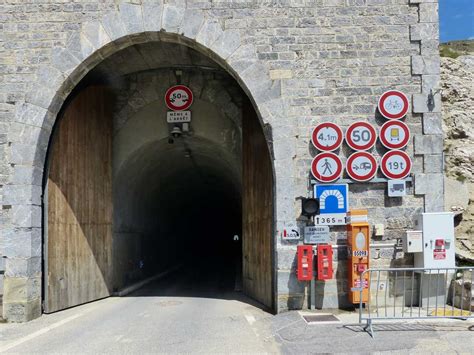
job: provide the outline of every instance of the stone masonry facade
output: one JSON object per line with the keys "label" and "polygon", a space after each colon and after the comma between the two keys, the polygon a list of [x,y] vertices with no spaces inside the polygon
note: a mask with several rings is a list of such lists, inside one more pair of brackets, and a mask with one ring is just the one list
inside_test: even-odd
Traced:
{"label": "stone masonry facade", "polygon": [[[263,125],[270,125],[275,179],[275,209],[276,295],[278,311],[304,307],[305,286],[295,280],[296,243],[282,242],[279,233],[285,224],[296,221],[300,213],[300,203],[296,196],[310,196],[309,171],[312,158],[317,152],[310,146],[311,129],[320,122],[333,121],[345,128],[355,120],[366,120],[378,128],[383,122],[376,110],[377,100],[385,90],[394,89],[406,92],[412,106],[405,120],[411,129],[412,137],[406,150],[413,159],[412,181],[405,198],[392,199],[386,198],[385,183],[350,184],[350,207],[369,209],[369,224],[385,224],[385,236],[373,242],[373,265],[410,264],[411,260],[397,250],[394,241],[411,228],[418,212],[443,210],[443,140],[440,115],[438,33],[438,0],[109,0],[98,1],[76,0],[0,0],[0,253],[3,276],[3,317],[9,321],[26,321],[41,315],[42,251],[42,187],[46,153],[55,119],[67,96],[88,72],[110,55],[133,44],[160,40],[184,44],[208,55],[232,75],[252,100]],[[337,277],[319,291],[324,309],[344,306],[348,287],[345,278],[344,229],[334,228],[332,234],[334,244],[338,243],[335,264]],[[385,152],[378,143],[373,152],[378,158]],[[350,152],[346,146],[338,153],[345,160]]]}

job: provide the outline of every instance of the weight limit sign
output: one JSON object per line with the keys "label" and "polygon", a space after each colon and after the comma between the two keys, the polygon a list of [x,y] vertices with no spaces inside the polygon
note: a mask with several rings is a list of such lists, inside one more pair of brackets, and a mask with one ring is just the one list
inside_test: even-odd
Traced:
{"label": "weight limit sign", "polygon": [[341,160],[336,154],[328,152],[324,152],[316,155],[312,162],[311,169],[312,174],[314,178],[322,182],[332,182],[340,178],[343,170],[343,165]]}
{"label": "weight limit sign", "polygon": [[408,126],[404,123],[400,121],[390,120],[383,124],[380,130],[379,138],[381,142],[386,148],[391,149],[400,149],[404,147],[408,144],[410,137],[410,132]]}
{"label": "weight limit sign", "polygon": [[333,123],[329,122],[325,122],[317,125],[314,129],[312,133],[312,143],[318,150],[323,151],[332,151],[340,147],[342,143],[343,139],[343,133],[341,128],[337,125]]}
{"label": "weight limit sign", "polygon": [[380,167],[382,172],[387,178],[392,179],[402,179],[409,175],[411,171],[412,166],[412,162],[408,154],[402,151],[398,150],[393,150],[386,153],[382,158],[380,163]]}

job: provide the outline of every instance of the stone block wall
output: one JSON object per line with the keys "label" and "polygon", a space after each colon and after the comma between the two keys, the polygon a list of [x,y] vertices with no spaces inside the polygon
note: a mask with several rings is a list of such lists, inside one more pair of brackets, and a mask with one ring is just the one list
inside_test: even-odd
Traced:
{"label": "stone block wall", "polygon": [[[409,97],[413,107],[405,119],[414,135],[406,150],[413,159],[414,183],[410,186],[408,196],[401,199],[387,199],[384,184],[355,184],[350,186],[350,204],[352,208],[365,207],[369,210],[369,223],[385,223],[386,232],[382,242],[400,237],[405,229],[411,228],[416,214],[422,211],[440,211],[443,207],[442,164],[442,139],[440,110],[437,0],[269,0],[247,1],[174,0],[34,1],[2,1],[0,8],[0,255],[6,257],[4,315],[9,321],[24,321],[39,316],[41,307],[42,177],[51,128],[66,97],[83,76],[110,54],[133,44],[153,40],[179,41],[204,51],[232,74],[251,98],[263,123],[271,126],[275,179],[275,232],[278,309],[284,310],[301,303],[304,291],[294,280],[295,243],[283,243],[278,234],[285,224],[298,219],[300,206],[295,197],[309,195],[308,174],[314,152],[309,139],[311,129],[321,121],[333,121],[345,127],[358,118],[379,126],[382,122],[375,109],[378,98],[386,89],[402,89]],[[343,229],[334,229],[333,237],[338,244],[344,245]],[[378,145],[373,152],[378,156],[384,152]],[[347,157],[349,151],[343,147],[340,156]]]}

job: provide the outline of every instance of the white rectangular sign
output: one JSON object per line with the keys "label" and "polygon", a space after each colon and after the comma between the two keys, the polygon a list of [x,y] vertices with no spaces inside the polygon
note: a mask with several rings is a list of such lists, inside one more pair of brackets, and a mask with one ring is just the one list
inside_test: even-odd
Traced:
{"label": "white rectangular sign", "polygon": [[314,221],[315,225],[346,225],[347,223],[346,213],[335,213],[333,214],[325,214],[317,215],[314,217]]}
{"label": "white rectangular sign", "polygon": [[314,244],[329,243],[330,239],[329,227],[327,226],[308,226],[304,228],[304,243],[307,244]]}
{"label": "white rectangular sign", "polygon": [[170,123],[182,123],[191,122],[191,111],[170,111],[168,112],[167,113],[167,122]]}

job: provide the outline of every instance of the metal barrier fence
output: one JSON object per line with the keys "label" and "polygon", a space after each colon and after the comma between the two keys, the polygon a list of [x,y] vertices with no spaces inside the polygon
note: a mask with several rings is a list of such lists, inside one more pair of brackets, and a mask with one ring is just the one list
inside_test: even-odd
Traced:
{"label": "metal barrier fence", "polygon": [[386,268],[368,269],[361,274],[359,285],[364,285],[367,276],[368,299],[363,303],[363,287],[356,287],[351,290],[360,291],[359,318],[359,323],[367,322],[364,328],[373,338],[374,334],[372,322],[378,320],[398,320],[421,319],[452,318],[463,319],[474,318],[474,291],[473,287],[474,281],[474,266],[468,267],[444,268]]}

